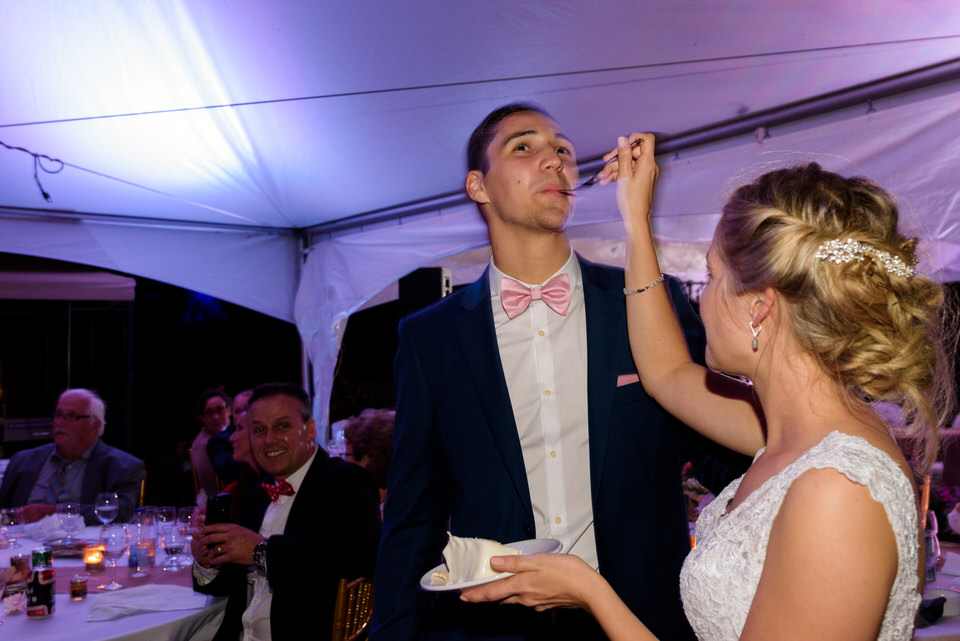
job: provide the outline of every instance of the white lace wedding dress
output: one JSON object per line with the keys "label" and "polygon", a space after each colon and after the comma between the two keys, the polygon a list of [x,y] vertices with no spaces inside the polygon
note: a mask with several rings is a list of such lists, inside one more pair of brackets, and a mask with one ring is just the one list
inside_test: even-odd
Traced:
{"label": "white lace wedding dress", "polygon": [[885,453],[861,438],[834,431],[754,491],[729,514],[723,514],[742,480],[737,479],[724,489],[699,517],[696,526],[697,547],[689,555],[681,571],[680,584],[685,614],[700,641],[735,641],[741,633],[762,572],[771,527],[786,493],[793,481],[808,469],[835,468],[853,481],[868,487],[874,500],[883,504],[896,536],[899,564],[878,639],[882,641],[907,641],[911,639],[915,616],[922,597],[917,593],[918,521],[914,490],[898,465]]}

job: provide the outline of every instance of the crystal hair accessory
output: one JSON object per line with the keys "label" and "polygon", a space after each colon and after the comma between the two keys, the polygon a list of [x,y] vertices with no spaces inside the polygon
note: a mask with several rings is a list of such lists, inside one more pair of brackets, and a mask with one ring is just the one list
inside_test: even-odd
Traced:
{"label": "crystal hair accessory", "polygon": [[823,243],[818,247],[815,257],[836,264],[846,263],[856,260],[862,260],[868,256],[872,256],[882,264],[887,272],[910,280],[915,274],[915,269],[912,265],[908,265],[898,256],[893,255],[886,251],[878,249],[860,241],[849,239],[842,241],[835,239]]}

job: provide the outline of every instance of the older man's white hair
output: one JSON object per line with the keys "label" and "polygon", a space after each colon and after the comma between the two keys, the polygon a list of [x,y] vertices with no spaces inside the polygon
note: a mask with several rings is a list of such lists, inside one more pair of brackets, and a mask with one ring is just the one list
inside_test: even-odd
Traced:
{"label": "older man's white hair", "polygon": [[102,437],[105,426],[105,403],[95,391],[83,388],[72,388],[63,392],[60,398],[69,395],[77,395],[82,396],[88,400],[88,407],[87,412],[98,421],[98,436]]}

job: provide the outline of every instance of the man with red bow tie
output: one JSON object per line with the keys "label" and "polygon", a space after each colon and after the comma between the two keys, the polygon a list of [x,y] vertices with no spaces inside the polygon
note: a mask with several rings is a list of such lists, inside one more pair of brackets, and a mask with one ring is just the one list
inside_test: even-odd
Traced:
{"label": "man with red bow tie", "polygon": [[310,400],[300,386],[272,382],[256,387],[249,399],[248,414],[251,449],[267,480],[250,491],[243,501],[238,524],[214,524],[202,527],[192,541],[194,588],[207,594],[230,595],[224,617],[215,640],[301,639],[304,617],[309,617],[310,625],[320,637],[330,634],[338,579],[373,576],[379,532],[379,495],[372,477],[365,469],[337,458],[331,458],[315,444],[316,426],[310,415]]}
{"label": "man with red bow tie", "polygon": [[[663,638],[681,639],[692,636],[683,616],[677,587],[679,570],[690,543],[680,476],[681,444],[689,432],[663,413],[641,387],[627,342],[623,270],[589,263],[573,252],[566,230],[576,196],[570,190],[579,178],[573,143],[548,113],[533,104],[513,104],[492,112],[474,131],[468,144],[466,190],[487,223],[493,259],[481,279],[402,321],[395,373],[398,397],[395,432],[378,567],[372,641],[409,641],[413,639],[601,639],[603,635],[581,611],[540,612],[509,606],[464,604],[448,592],[435,597],[418,589],[419,578],[439,562],[447,529],[456,536],[494,539],[503,543],[532,538],[558,538],[564,552],[578,555],[604,574],[628,605]],[[666,279],[695,354],[703,351],[703,330],[674,278]]]}

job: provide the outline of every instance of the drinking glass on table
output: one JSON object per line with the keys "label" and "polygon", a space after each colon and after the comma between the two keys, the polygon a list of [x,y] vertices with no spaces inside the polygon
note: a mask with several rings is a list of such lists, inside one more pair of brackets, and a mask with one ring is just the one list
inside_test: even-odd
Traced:
{"label": "drinking glass on table", "polygon": [[16,545],[22,533],[24,522],[23,507],[12,507],[0,510],[0,532],[7,540],[11,546]]}
{"label": "drinking glass on table", "polygon": [[167,556],[167,562],[162,569],[163,571],[174,572],[180,571],[181,567],[178,562],[180,554],[182,553],[186,537],[181,533],[177,527],[171,527],[161,531],[161,543]]}
{"label": "drinking glass on table", "polygon": [[94,511],[101,523],[105,525],[112,523],[116,518],[119,512],[119,498],[117,492],[102,492],[97,495]]}
{"label": "drinking glass on table", "polygon": [[171,506],[157,507],[157,515],[159,530],[161,534],[166,530],[177,525],[177,508]]}
{"label": "drinking glass on table", "polygon": [[187,556],[189,555],[190,546],[194,532],[199,528],[199,512],[198,508],[190,506],[191,507],[181,507],[178,512],[178,528],[180,532],[184,537],[184,551]]}
{"label": "drinking glass on table", "polygon": [[57,512],[59,523],[65,532],[66,536],[63,541],[63,545],[70,545],[76,542],[72,535],[84,528],[84,518],[81,512],[81,507],[79,503],[71,502],[65,502],[57,504]]}
{"label": "drinking glass on table", "polygon": [[152,553],[155,549],[156,536],[151,523],[132,522],[127,526],[130,539],[129,570],[129,576],[133,578],[140,578],[148,575],[150,570]]}
{"label": "drinking glass on table", "polygon": [[106,590],[117,590],[124,586],[117,582],[117,560],[125,554],[128,548],[130,539],[128,529],[125,524],[108,524],[102,528],[100,536],[100,542],[103,547],[103,551],[104,557],[110,560],[113,571],[113,576],[112,580],[109,584],[98,586],[99,589]]}

